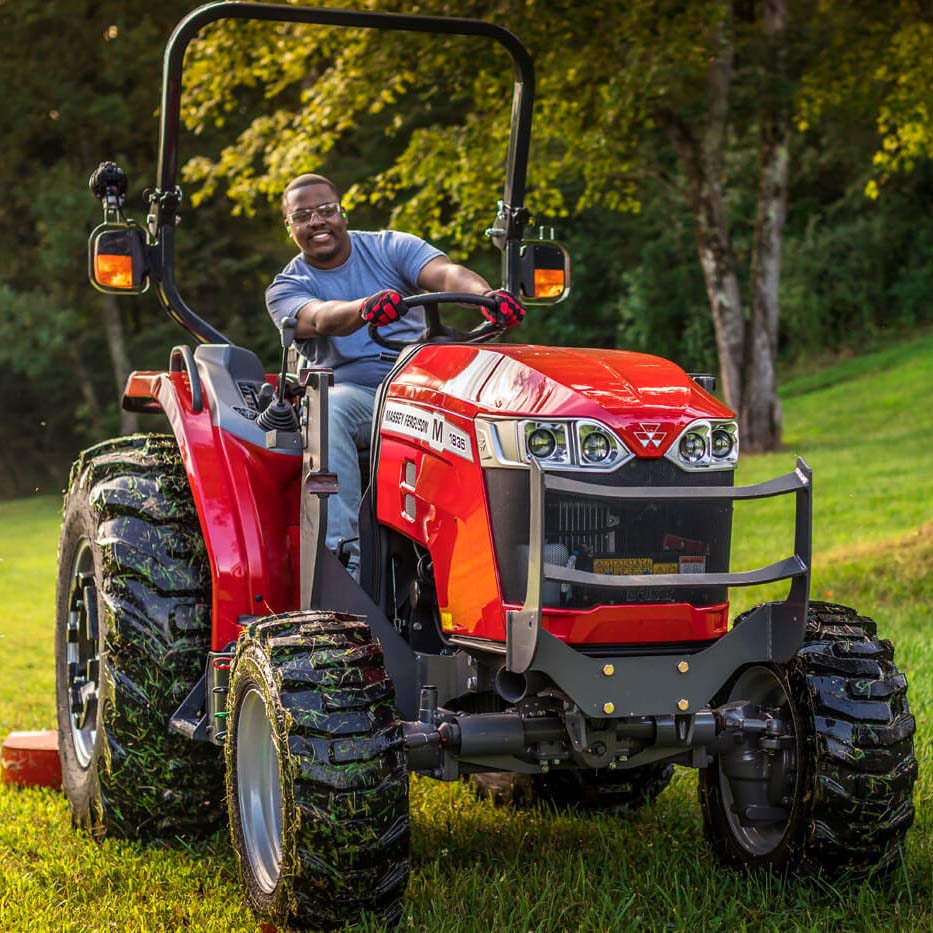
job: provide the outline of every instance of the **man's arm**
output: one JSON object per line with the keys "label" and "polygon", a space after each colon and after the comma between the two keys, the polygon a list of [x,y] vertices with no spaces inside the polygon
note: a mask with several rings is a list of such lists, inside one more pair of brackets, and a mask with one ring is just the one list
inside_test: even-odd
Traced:
{"label": "man's arm", "polygon": [[301,339],[323,336],[341,336],[351,334],[363,327],[366,322],[360,317],[360,300],[348,301],[335,300],[325,301],[313,299],[299,309],[297,316],[296,338]]}
{"label": "man's arm", "polygon": [[[297,315],[296,338],[303,339],[321,336],[340,336],[352,334],[368,323],[360,317],[360,301],[323,300],[313,299],[300,308]],[[489,283],[481,276],[466,267],[453,263],[447,256],[436,256],[423,267],[418,277],[418,286],[428,292],[461,292],[482,295],[492,291]]]}
{"label": "man's arm", "polygon": [[481,276],[466,267],[453,263],[447,256],[437,256],[423,267],[418,277],[418,285],[427,292],[456,292],[483,295],[492,290],[490,284]]}
{"label": "man's arm", "polygon": [[419,275],[418,284],[429,291],[438,292],[456,292],[489,296],[495,300],[495,307],[491,309],[485,307],[481,309],[483,316],[498,327],[507,329],[520,324],[525,314],[525,309],[514,295],[507,291],[499,289],[493,290],[485,279],[468,268],[452,263],[445,255],[435,258],[426,264]]}

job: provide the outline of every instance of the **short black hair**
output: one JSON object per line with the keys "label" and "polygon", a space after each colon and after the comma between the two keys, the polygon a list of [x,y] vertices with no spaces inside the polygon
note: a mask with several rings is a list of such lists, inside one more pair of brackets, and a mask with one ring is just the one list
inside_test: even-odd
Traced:
{"label": "short black hair", "polygon": [[338,202],[341,200],[341,195],[335,184],[329,179],[323,175],[312,173],[305,173],[294,178],[284,189],[281,202],[283,214],[285,213],[285,205],[287,194],[294,190],[311,185],[326,185],[334,192],[335,198]]}

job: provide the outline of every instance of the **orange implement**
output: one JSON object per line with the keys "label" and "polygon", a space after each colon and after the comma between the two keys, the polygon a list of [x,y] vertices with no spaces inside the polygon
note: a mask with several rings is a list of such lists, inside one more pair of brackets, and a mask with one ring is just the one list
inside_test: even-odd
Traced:
{"label": "orange implement", "polygon": [[61,784],[61,769],[58,751],[58,739],[56,731],[43,730],[39,731],[20,731],[10,733],[2,744],[3,783],[12,785],[59,788]]}

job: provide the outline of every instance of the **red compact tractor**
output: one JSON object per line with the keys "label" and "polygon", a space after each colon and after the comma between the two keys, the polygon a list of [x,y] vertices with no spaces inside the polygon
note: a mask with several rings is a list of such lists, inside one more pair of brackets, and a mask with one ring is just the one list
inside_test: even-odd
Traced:
{"label": "red compact tractor", "polygon": [[[153,285],[162,307],[201,344],[174,348],[167,372],[135,372],[127,383],[124,406],[168,418],[169,433],[111,439],[84,452],[73,468],[64,508],[57,604],[57,696],[64,785],[77,823],[92,831],[145,838],[214,827],[226,811],[248,901],[259,915],[300,925],[339,924],[368,912],[389,923],[400,917],[409,869],[408,772],[448,781],[470,774],[512,772],[542,800],[619,808],[637,805],[663,790],[675,764],[697,768],[704,827],[715,853],[725,864],[866,874],[893,865],[913,816],[911,793],[917,772],[905,680],[870,620],[842,606],[809,602],[812,474],[803,460],[780,478],[748,487],[732,483],[741,442],[734,414],[712,396],[712,377],[690,375],[669,361],[636,353],[493,343],[491,324],[463,334],[441,322],[439,302],[485,302],[476,296],[432,294],[409,299],[427,307],[427,327],[417,344],[387,347],[398,358],[377,395],[360,522],[360,583],[323,544],[328,500],[340,481],[327,464],[329,371],[266,374],[254,352],[232,344],[184,304],[174,280],[173,247],[180,193],[176,181],[182,58],[200,26],[227,17],[489,37],[512,53],[516,80],[504,195],[490,236],[502,252],[502,285],[532,301],[568,288],[566,253],[555,243],[522,240],[529,216],[523,204],[533,93],[531,58],[513,34],[483,22],[245,3],[213,3],[183,19],[166,48],[158,178],[145,227],[125,218],[123,172],[107,162],[92,177],[105,214],[90,243],[91,278],[100,289],[133,293]],[[775,496],[793,496],[796,519],[791,553],[760,569],[729,572],[733,503]],[[729,619],[728,588],[789,580],[788,596]]]}

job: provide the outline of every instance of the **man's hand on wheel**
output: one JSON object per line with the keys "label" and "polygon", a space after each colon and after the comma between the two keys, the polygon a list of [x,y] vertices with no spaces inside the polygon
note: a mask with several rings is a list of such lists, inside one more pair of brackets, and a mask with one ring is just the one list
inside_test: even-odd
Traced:
{"label": "man's hand on wheel", "polygon": [[402,304],[402,297],[399,292],[387,289],[379,292],[363,300],[360,306],[360,314],[364,321],[378,328],[398,320],[401,316],[407,312],[407,307]]}
{"label": "man's hand on wheel", "polygon": [[488,291],[485,296],[495,298],[496,306],[493,311],[483,306],[482,313],[489,321],[498,326],[507,329],[514,327],[520,324],[526,312],[525,308],[511,292],[503,289]]}

